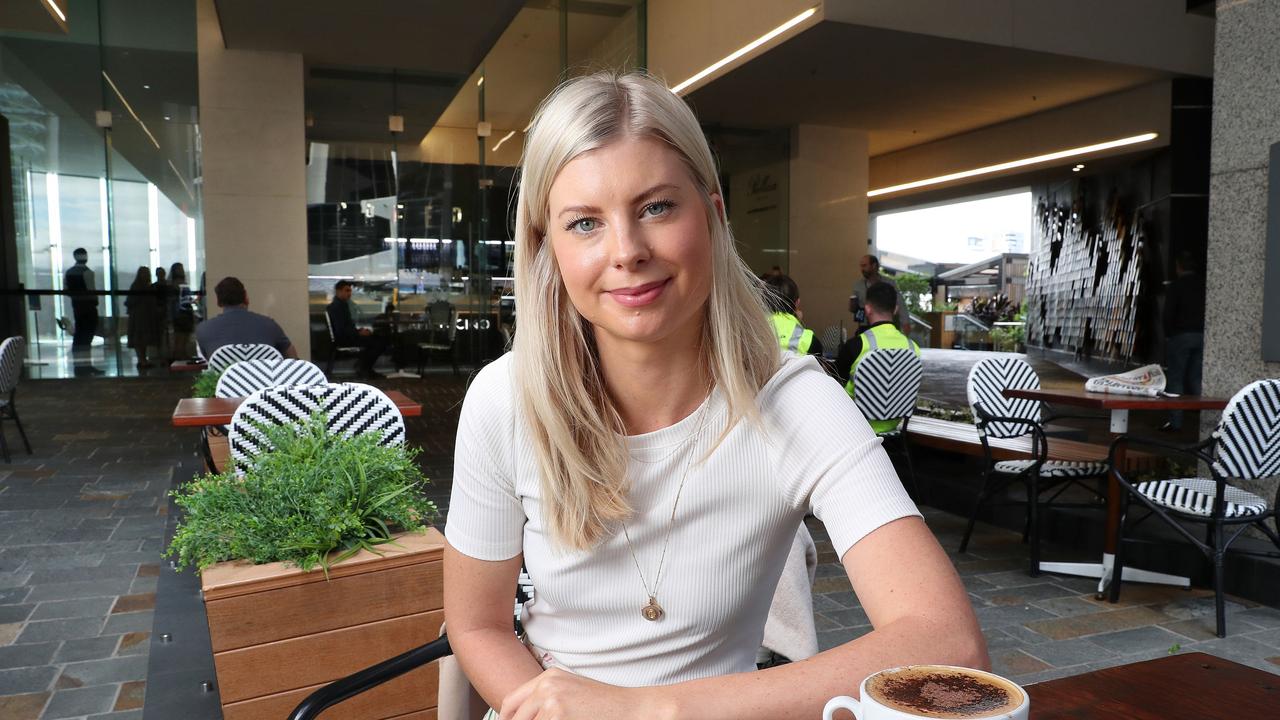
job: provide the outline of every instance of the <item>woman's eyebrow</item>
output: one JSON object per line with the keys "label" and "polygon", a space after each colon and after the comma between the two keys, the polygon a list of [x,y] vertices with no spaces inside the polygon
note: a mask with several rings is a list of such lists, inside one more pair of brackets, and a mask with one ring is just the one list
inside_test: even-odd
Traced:
{"label": "woman's eyebrow", "polygon": [[[680,186],[670,183],[660,183],[649,188],[638,194],[632,199],[631,203],[635,204],[663,190],[678,190]],[[580,214],[597,214],[601,212],[601,208],[590,205],[572,205],[561,209],[557,215],[557,218],[569,213]]]}

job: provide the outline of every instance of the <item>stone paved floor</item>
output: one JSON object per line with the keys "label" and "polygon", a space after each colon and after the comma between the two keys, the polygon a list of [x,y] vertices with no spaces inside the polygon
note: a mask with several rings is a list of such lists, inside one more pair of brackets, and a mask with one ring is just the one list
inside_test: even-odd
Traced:
{"label": "stone paved floor", "polygon": [[[0,464],[0,719],[19,720],[90,717],[141,720],[155,589],[166,509],[165,492],[195,471],[195,431],[170,428],[169,416],[176,398],[186,395],[190,376],[141,379],[28,381],[20,385],[18,401],[36,453],[29,457],[19,450],[11,465]],[[1243,602],[1232,603],[1228,639],[1212,639],[1212,599],[1210,593],[1129,585],[1118,607],[1094,602],[1091,582],[1063,577],[1025,575],[1025,548],[1014,533],[982,526],[966,556],[954,556],[987,636],[997,670],[1025,683],[1164,654],[1172,648],[1201,650],[1280,673],[1280,610]],[[435,483],[431,494],[443,507],[447,500],[456,420],[466,378],[443,371],[419,380],[378,381],[379,386],[404,390],[424,404],[424,415],[408,422],[410,445],[421,449],[420,464]],[[816,621],[824,647],[844,641],[869,629],[822,529],[817,527],[821,564],[815,590]],[[926,517],[946,548],[954,548],[963,527],[961,518],[930,510]],[[8,438],[18,440],[11,424],[5,424]]]}

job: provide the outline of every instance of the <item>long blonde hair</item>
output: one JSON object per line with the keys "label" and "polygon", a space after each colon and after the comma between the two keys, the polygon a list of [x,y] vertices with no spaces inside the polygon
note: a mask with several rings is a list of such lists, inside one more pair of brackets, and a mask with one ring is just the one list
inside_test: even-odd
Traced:
{"label": "long blonde hair", "polygon": [[691,109],[659,81],[641,72],[601,72],[568,80],[551,93],[539,107],[526,140],[519,187],[515,235],[516,304],[520,323],[514,344],[517,391],[530,428],[540,472],[544,518],[555,542],[573,549],[589,549],[629,517],[626,437],[623,422],[605,387],[591,327],[570,302],[546,234],[549,221],[549,192],[560,170],[579,154],[605,146],[622,136],[647,136],[662,140],[680,155],[697,185],[706,211],[712,248],[712,283],[699,349],[714,382],[726,398],[730,413],[720,439],[742,418],[758,419],[755,397],[779,366],[779,349],[754,277],[737,253],[731,231],[710,197],[722,192],[711,151]]}

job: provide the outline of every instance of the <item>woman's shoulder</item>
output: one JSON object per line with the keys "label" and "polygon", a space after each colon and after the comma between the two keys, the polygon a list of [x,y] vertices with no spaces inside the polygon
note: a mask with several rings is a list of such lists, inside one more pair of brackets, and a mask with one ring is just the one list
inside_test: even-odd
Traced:
{"label": "woman's shoulder", "polygon": [[468,412],[481,411],[488,413],[498,412],[509,413],[514,404],[515,390],[513,353],[508,352],[478,370],[471,380],[465,396],[464,407]]}
{"label": "woman's shoulder", "polygon": [[835,417],[845,415],[853,406],[843,387],[825,372],[813,356],[798,356],[787,353],[780,366],[757,396],[758,406],[767,423],[775,429],[809,427],[812,423],[825,424],[831,423]]}

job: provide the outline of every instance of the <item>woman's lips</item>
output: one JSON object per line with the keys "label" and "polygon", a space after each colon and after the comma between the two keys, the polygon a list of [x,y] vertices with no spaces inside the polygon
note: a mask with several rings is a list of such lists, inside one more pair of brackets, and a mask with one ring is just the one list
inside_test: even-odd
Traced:
{"label": "woman's lips", "polygon": [[632,287],[608,291],[615,301],[624,306],[631,308],[644,306],[652,303],[657,300],[670,282],[670,278]]}

